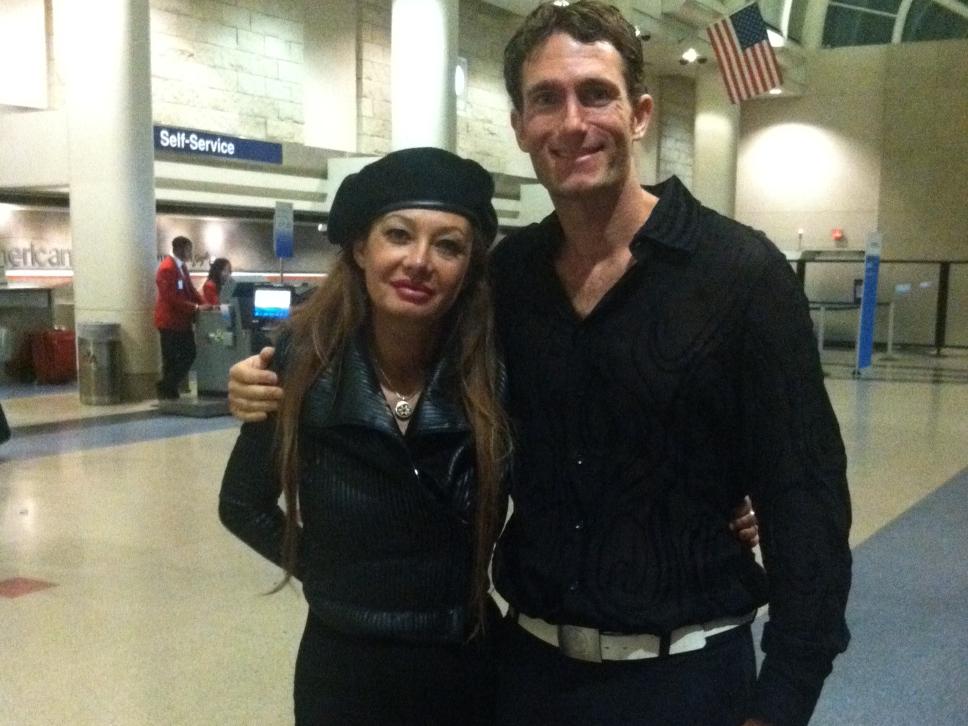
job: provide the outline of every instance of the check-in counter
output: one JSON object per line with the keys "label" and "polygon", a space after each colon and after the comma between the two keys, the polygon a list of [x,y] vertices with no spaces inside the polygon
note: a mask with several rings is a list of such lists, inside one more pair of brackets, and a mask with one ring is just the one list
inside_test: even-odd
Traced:
{"label": "check-in counter", "polygon": [[[288,317],[290,306],[300,303],[311,294],[312,289],[309,285],[294,286],[281,284],[242,282],[237,281],[222,292],[223,303],[218,309],[199,311],[195,324],[197,356],[194,364],[199,396],[215,397],[227,395],[228,370],[235,363],[257,352],[263,347],[273,344],[272,331]],[[260,293],[269,303],[260,300]],[[281,297],[271,293],[285,293]]]}
{"label": "check-in counter", "polygon": [[195,362],[198,396],[223,396],[227,394],[228,370],[235,363],[252,354],[252,330],[242,324],[237,303],[221,305],[219,309],[199,311],[196,321],[195,330],[197,354]]}

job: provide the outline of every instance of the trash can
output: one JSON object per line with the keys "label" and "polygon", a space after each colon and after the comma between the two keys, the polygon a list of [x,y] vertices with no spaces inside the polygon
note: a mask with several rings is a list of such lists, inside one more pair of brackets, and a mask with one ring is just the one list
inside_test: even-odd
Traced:
{"label": "trash can", "polygon": [[117,404],[121,402],[122,382],[121,339],[121,324],[93,322],[77,324],[79,384],[80,401],[84,404],[97,405]]}

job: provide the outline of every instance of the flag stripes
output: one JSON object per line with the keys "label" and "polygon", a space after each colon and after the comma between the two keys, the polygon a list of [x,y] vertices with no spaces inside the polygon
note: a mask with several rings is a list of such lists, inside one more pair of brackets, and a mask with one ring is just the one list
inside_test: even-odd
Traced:
{"label": "flag stripes", "polygon": [[707,30],[731,103],[735,104],[766,92],[781,85],[782,78],[775,54],[769,43],[765,24],[756,5],[752,4],[711,25]]}

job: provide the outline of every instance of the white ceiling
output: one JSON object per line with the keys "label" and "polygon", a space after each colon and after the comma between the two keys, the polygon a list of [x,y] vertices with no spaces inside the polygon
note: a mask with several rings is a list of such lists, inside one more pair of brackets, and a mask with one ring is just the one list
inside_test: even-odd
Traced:
{"label": "white ceiling", "polygon": [[[745,4],[745,0],[738,0],[725,3],[718,0],[611,0],[648,39],[645,45],[645,56],[648,73],[658,75],[678,75],[694,77],[700,68],[696,64],[680,65],[681,54],[691,47],[707,60],[706,66],[715,66],[715,59],[705,33],[706,27],[735,9]],[[789,82],[785,84],[784,92],[796,94],[801,90],[798,80],[802,75],[799,50],[795,47],[778,51],[778,59]],[[516,14],[524,16],[539,4],[539,0],[484,0],[490,4]]]}

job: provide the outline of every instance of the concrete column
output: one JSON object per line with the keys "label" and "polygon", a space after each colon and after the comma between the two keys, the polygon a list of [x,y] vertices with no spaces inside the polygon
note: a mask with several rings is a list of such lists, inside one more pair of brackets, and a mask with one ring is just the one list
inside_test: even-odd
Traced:
{"label": "concrete column", "polygon": [[393,0],[391,26],[391,146],[393,150],[418,146],[434,146],[456,152],[456,99],[453,82],[457,58],[458,0]]}
{"label": "concrete column", "polygon": [[47,79],[48,75],[46,30],[44,0],[7,0],[0,4],[0,104],[23,108],[46,109],[48,105]]}
{"label": "concrete column", "polygon": [[806,10],[804,15],[801,42],[801,46],[806,49],[813,50],[819,49],[822,45],[825,20],[830,0],[813,0],[806,4]]}
{"label": "concrete column", "polygon": [[159,368],[158,338],[152,322],[155,293],[156,244],[151,95],[149,0],[94,0],[82,3],[71,0],[59,0],[54,11],[63,13],[67,23],[60,26],[69,34],[66,94],[70,167],[70,209],[75,295],[75,318],[78,323],[98,321],[120,323],[122,331],[124,398],[135,401],[152,395]]}
{"label": "concrete column", "polygon": [[730,104],[717,69],[709,68],[701,70],[696,79],[696,106],[694,144],[693,193],[705,205],[727,216],[734,217],[737,167],[737,150],[739,134],[740,114],[739,106]]}
{"label": "concrete column", "polygon": [[635,145],[636,165],[640,184],[654,184],[660,180],[658,175],[660,128],[660,117],[662,110],[662,104],[659,95],[660,85],[658,76],[646,75],[646,84],[653,101],[653,113],[645,137]]}

